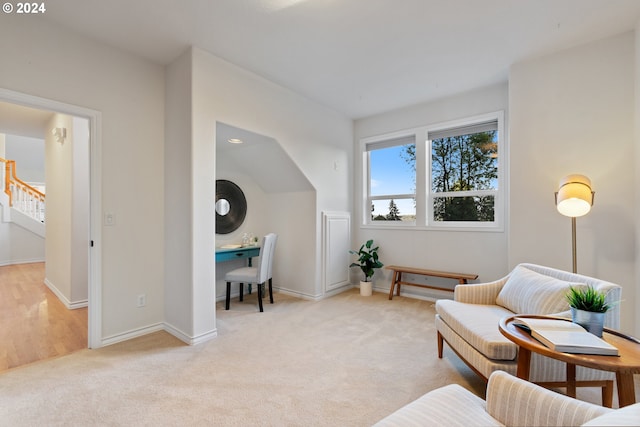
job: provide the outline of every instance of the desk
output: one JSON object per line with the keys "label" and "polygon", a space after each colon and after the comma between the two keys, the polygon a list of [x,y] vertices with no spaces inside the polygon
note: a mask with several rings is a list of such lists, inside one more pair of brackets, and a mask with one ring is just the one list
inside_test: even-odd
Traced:
{"label": "desk", "polygon": [[477,279],[478,275],[474,274],[457,273],[409,267],[391,265],[385,267],[385,269],[392,270],[393,274],[389,297],[390,301],[393,297],[394,288],[398,289],[396,295],[399,296],[401,285],[407,285],[433,289],[452,291],[450,289],[404,281],[402,279],[402,273],[428,276],[445,278],[458,280],[458,284],[467,284],[469,280],[473,280]]}
{"label": "desk", "polygon": [[222,262],[231,260],[235,259],[239,259],[248,258],[249,266],[251,266],[251,258],[254,257],[259,256],[260,250],[260,246],[247,246],[249,247],[231,248],[216,248],[215,255],[215,262]]}
{"label": "desk", "polygon": [[[575,370],[576,365],[607,371],[615,372],[619,404],[620,408],[636,402],[633,375],[640,373],[640,341],[608,328],[604,328],[603,339],[618,349],[620,357],[608,356],[564,353],[555,351],[545,346],[534,338],[527,332],[513,325],[512,322],[515,316],[501,319],[498,330],[507,338],[519,346],[517,365],[517,377],[529,380],[531,352],[566,362],[567,380],[566,384],[549,384],[553,386],[563,386],[567,388],[567,394],[574,398],[576,393],[576,386],[594,386],[593,382],[576,383]],[[612,390],[612,384],[596,385],[603,386],[603,405],[611,408]],[[545,316],[521,315],[520,317],[546,318]]]}

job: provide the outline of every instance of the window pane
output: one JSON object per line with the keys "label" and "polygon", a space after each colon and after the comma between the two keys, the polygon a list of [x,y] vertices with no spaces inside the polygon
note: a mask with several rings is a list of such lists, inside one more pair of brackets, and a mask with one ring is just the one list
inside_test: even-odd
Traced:
{"label": "window pane", "polygon": [[415,207],[415,199],[383,199],[381,200],[374,200],[371,209],[371,219],[374,221],[415,221],[416,210]]}
{"label": "window pane", "polygon": [[407,144],[386,148],[373,150],[369,152],[370,156],[370,172],[371,176],[370,189],[370,195],[374,196],[381,195],[406,194],[415,194],[415,144]]}
{"label": "window pane", "polygon": [[434,197],[434,221],[462,221],[485,222],[491,222],[495,221],[495,196],[470,196],[466,197]]}
{"label": "window pane", "polygon": [[498,131],[487,131],[432,140],[432,191],[437,192],[470,191],[477,190],[497,190],[498,166],[498,154],[497,149]]}

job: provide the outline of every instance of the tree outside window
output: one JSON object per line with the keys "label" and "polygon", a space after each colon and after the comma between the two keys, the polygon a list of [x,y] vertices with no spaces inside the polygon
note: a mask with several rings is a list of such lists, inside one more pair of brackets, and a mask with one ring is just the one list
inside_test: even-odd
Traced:
{"label": "tree outside window", "polygon": [[431,176],[433,196],[433,221],[478,221],[491,222],[495,220],[495,192],[498,180],[497,147],[497,130],[492,130],[475,133],[443,137],[431,140],[432,152],[431,156],[432,166],[432,172]]}
{"label": "tree outside window", "polygon": [[415,138],[412,134],[410,137],[398,138],[374,143],[367,145],[369,174],[370,178],[368,194],[368,199],[371,207],[370,212],[372,222],[384,221],[415,222],[415,157],[409,161],[405,158],[405,152],[415,152]]}

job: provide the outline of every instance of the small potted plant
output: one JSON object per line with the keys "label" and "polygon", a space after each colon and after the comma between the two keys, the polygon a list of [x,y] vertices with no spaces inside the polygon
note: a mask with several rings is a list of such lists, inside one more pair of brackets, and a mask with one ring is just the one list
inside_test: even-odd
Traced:
{"label": "small potted plant", "polygon": [[573,322],[583,326],[586,330],[595,335],[602,338],[605,314],[611,306],[606,300],[606,294],[595,289],[591,286],[577,288],[570,286],[567,297],[571,310],[572,318]]}
{"label": "small potted plant", "polygon": [[350,253],[358,256],[357,262],[351,263],[350,267],[359,267],[363,272],[365,280],[360,282],[360,293],[364,296],[370,296],[372,293],[372,283],[369,279],[374,275],[375,269],[383,267],[383,263],[379,261],[377,252],[379,248],[378,246],[373,247],[373,240],[371,239],[361,246],[358,251],[350,250]]}

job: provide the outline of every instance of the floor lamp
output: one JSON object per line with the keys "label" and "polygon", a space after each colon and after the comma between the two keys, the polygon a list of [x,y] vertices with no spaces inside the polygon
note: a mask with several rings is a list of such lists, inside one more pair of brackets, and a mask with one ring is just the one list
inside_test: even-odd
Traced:
{"label": "floor lamp", "polygon": [[573,272],[577,274],[576,239],[576,218],[587,214],[590,210],[593,204],[595,191],[592,191],[590,179],[583,175],[575,174],[567,176],[560,180],[559,188],[555,195],[557,210],[563,215],[571,217],[572,225],[572,248]]}

